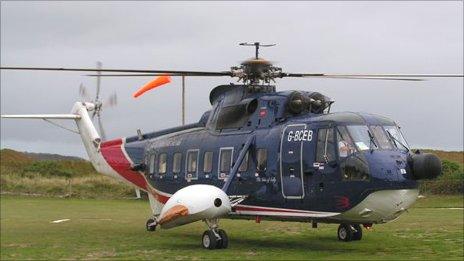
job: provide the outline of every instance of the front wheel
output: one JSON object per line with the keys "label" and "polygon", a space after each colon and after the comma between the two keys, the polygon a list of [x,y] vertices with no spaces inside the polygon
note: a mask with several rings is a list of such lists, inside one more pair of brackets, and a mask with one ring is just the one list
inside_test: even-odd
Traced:
{"label": "front wheel", "polygon": [[340,241],[344,241],[347,242],[353,240],[353,232],[351,228],[350,229],[350,225],[346,224],[340,224],[338,228],[338,238]]}
{"label": "front wheel", "polygon": [[359,224],[355,224],[354,226],[353,224],[353,227],[355,231],[353,233],[353,240],[361,240],[362,238],[362,228]]}
{"label": "front wheel", "polygon": [[213,231],[209,230],[208,230],[204,232],[202,238],[202,244],[205,249],[211,249],[209,250],[216,249],[218,246],[219,241]]}
{"label": "front wheel", "polygon": [[220,248],[224,249],[228,248],[228,241],[229,243],[228,237],[225,231],[219,228],[218,233],[221,239],[219,240],[217,248]]}

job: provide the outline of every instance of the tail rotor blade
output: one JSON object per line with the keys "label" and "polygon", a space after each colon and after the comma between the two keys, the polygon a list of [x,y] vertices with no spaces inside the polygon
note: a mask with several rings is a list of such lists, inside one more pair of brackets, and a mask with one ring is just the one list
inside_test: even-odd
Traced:
{"label": "tail rotor blade", "polygon": [[98,115],[97,117],[98,125],[100,133],[102,140],[106,140],[106,136],[103,126],[101,119],[101,115]]}
{"label": "tail rotor blade", "polygon": [[103,107],[115,107],[117,104],[117,94],[115,93],[113,93],[104,103]]}
{"label": "tail rotor blade", "polygon": [[85,86],[81,83],[79,87],[79,95],[87,101],[90,101],[91,99]]}
{"label": "tail rotor blade", "polygon": [[[97,77],[96,94],[96,98],[97,102],[99,100],[100,92],[100,85],[101,79],[100,74],[101,76],[101,71],[97,71]],[[97,62],[97,66],[96,66],[98,70],[101,70],[102,67],[102,63],[98,61]]]}

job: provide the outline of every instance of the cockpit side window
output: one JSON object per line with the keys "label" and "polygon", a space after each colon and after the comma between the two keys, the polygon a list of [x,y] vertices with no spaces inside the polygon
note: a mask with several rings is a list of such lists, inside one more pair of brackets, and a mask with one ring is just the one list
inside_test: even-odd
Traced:
{"label": "cockpit side window", "polygon": [[[357,148],[361,151],[370,145],[368,143],[366,147],[366,143],[371,141],[366,139],[365,135],[369,135],[368,130],[366,126],[355,126],[354,129],[358,135],[352,138],[351,134],[355,131],[349,131],[349,127],[354,127],[336,126],[338,150],[342,175],[342,179],[346,181],[369,181],[369,167],[366,159],[363,153],[359,153]],[[371,139],[368,136],[367,139]],[[371,146],[375,146],[372,143]]]}
{"label": "cockpit side window", "polygon": [[391,142],[390,144],[389,139],[383,129],[382,126],[370,126],[370,127],[375,138],[378,142],[379,147],[382,149],[391,149],[393,148]]}
{"label": "cockpit side window", "polygon": [[316,162],[327,162],[334,161],[336,156],[335,157],[334,135],[334,129],[332,128],[323,128],[318,130],[318,136],[316,152]]}
{"label": "cockpit side window", "polygon": [[347,130],[345,126],[339,126],[336,128],[337,134],[337,140],[339,159],[343,159],[356,152],[356,149],[354,144],[350,136],[349,135]]}

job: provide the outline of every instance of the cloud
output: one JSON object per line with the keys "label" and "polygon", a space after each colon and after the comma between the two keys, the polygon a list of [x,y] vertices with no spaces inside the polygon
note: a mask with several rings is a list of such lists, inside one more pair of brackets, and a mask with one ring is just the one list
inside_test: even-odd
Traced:
{"label": "cloud", "polygon": [[[275,47],[261,50],[263,55],[288,71],[299,72],[358,73],[463,73],[463,16],[462,2],[398,2],[350,2],[96,2],[23,2],[3,1],[1,5],[1,66],[34,66],[95,67],[95,61],[100,60],[106,68],[137,68],[203,70],[225,70],[254,54],[251,48],[237,47],[240,41],[259,41],[279,44]],[[423,82],[410,82],[344,80],[284,79],[277,82],[278,90],[302,89],[321,91],[336,100],[334,111],[366,111],[391,117],[401,124],[410,143],[414,146],[428,146],[449,149],[463,149],[463,79],[435,79]],[[104,98],[117,91],[120,106],[103,111],[104,123],[109,137],[134,135],[138,127],[147,132],[180,125],[180,80],[151,92],[136,100],[130,94],[151,78],[104,78],[102,84]],[[2,71],[1,76],[1,113],[67,113],[78,96],[78,85],[83,82],[91,91],[95,85],[95,79],[83,77],[81,73]],[[9,146],[27,150],[30,143],[35,151],[58,152],[69,155],[82,155],[83,151],[75,135],[47,125],[43,121],[25,122],[1,120],[1,133],[2,147]],[[209,91],[217,85],[236,81],[228,78],[191,78],[187,79],[187,122],[196,122],[209,107]]]}

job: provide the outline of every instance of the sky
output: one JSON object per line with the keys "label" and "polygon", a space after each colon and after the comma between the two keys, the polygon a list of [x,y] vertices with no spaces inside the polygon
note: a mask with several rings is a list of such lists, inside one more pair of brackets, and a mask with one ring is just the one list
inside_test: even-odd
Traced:
{"label": "sky", "polygon": [[[463,74],[463,1],[357,2],[336,1],[260,2],[93,2],[43,1],[37,2],[1,1],[0,50],[1,66],[69,67],[95,67],[95,61],[101,61],[104,68],[194,70],[223,71],[254,55],[253,48],[237,46],[241,42],[276,43],[275,47],[262,49],[261,55],[274,62],[286,72],[341,73]],[[278,91],[291,90],[319,91],[335,100],[333,111],[356,111],[374,113],[392,118],[400,125],[411,147],[451,150],[463,150],[463,79],[432,79],[420,82],[334,79],[280,79],[276,84]],[[118,95],[118,107],[103,109],[102,116],[108,139],[136,135],[137,128],[147,132],[181,125],[181,81],[174,77],[172,83],[150,92],[137,99],[130,95],[151,77],[102,78],[102,95],[104,99],[114,93]],[[75,72],[1,71],[1,114],[69,113],[74,102],[79,100],[78,91],[81,82],[93,93],[96,85],[95,79]],[[84,148],[78,135],[56,127],[40,120],[12,120],[2,119],[1,124],[1,147],[24,151],[55,153],[86,157]],[[227,77],[186,77],[186,123],[198,122],[203,112],[210,108],[209,93],[215,86],[237,81]],[[66,126],[74,128],[73,122],[62,122]]]}

